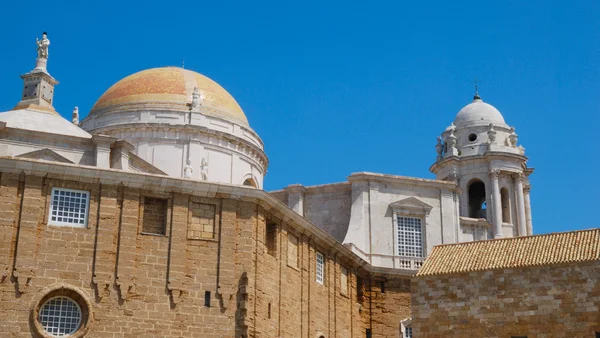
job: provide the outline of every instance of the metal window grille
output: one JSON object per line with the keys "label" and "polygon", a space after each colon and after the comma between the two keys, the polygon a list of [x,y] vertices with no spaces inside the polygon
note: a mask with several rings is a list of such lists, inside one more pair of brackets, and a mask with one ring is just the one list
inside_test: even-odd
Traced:
{"label": "metal window grille", "polygon": [[398,255],[408,257],[423,257],[423,250],[422,229],[421,218],[402,217],[398,217]]}
{"label": "metal window grille", "polygon": [[82,319],[82,314],[81,309],[77,303],[71,299],[66,297],[58,296],[59,297],[54,297],[45,302],[40,309],[38,319],[44,330],[52,337],[61,337],[68,336],[76,332],[80,327]]}
{"label": "metal window grille", "polygon": [[59,188],[52,188],[52,195],[49,218],[49,224],[54,225],[86,228],[87,224],[87,221],[89,205],[89,191],[83,191]]}
{"label": "metal window grille", "polygon": [[405,329],[404,338],[413,338],[413,334],[412,327],[405,327]]}
{"label": "metal window grille", "polygon": [[317,251],[316,258],[316,281],[321,284],[325,283],[324,282],[324,258],[322,254],[318,252]]}

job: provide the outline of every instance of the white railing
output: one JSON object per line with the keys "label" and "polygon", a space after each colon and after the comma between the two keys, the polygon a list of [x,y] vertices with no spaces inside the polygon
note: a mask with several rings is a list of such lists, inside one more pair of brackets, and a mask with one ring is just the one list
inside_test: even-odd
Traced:
{"label": "white railing", "polygon": [[401,257],[397,258],[398,268],[402,269],[411,270],[419,270],[422,266],[424,262],[425,258],[404,257]]}

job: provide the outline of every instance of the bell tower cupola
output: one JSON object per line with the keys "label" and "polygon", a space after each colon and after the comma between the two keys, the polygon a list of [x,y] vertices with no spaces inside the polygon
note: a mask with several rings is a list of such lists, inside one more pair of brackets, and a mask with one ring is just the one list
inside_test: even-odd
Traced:
{"label": "bell tower cupola", "polygon": [[[531,207],[529,195],[530,185],[528,177],[534,170],[528,167],[524,147],[518,144],[518,137],[514,127],[508,125],[499,110],[482,100],[477,89],[472,102],[460,110],[453,121],[436,140],[437,159],[430,169],[439,180],[454,180],[463,192],[459,203],[461,223],[480,224],[488,224],[488,238],[499,238],[532,235]],[[487,222],[481,222],[484,218]]]}
{"label": "bell tower cupola", "polygon": [[54,111],[53,102],[54,88],[58,81],[51,76],[47,70],[48,50],[50,42],[45,31],[40,39],[36,39],[37,47],[37,52],[36,67],[31,71],[20,76],[24,82],[22,96],[20,101],[15,109],[21,109],[29,107],[35,107],[44,109]]}

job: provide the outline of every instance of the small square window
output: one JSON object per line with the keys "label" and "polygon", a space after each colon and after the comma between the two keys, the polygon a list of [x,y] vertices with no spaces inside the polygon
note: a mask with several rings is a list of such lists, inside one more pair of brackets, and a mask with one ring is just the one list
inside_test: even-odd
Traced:
{"label": "small square window", "polygon": [[89,191],[84,191],[59,188],[53,188],[49,211],[48,225],[63,226],[83,228],[87,227],[87,221],[89,206]]}

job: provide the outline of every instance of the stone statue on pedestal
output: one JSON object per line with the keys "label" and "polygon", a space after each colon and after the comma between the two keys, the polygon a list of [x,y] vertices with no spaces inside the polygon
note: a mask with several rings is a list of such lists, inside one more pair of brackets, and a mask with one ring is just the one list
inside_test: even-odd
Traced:
{"label": "stone statue on pedestal", "polygon": [[206,158],[202,158],[201,165],[201,170],[200,168],[201,175],[201,179],[205,181],[207,180],[208,174],[208,162]]}
{"label": "stone statue on pedestal", "polygon": [[496,142],[496,137],[497,133],[494,129],[494,127],[493,123],[490,123],[489,125],[488,138],[488,143],[491,144],[495,144]]}
{"label": "stone statue on pedestal", "polygon": [[190,106],[190,111],[199,112],[200,110],[200,102],[202,97],[197,87],[194,87],[194,90],[192,94],[192,100]]}
{"label": "stone statue on pedestal", "polygon": [[74,107],[72,114],[72,123],[76,125],[79,125],[79,119],[78,106]]}
{"label": "stone statue on pedestal", "polygon": [[191,159],[188,158],[187,161],[186,165],[184,169],[184,178],[192,178],[193,170],[191,163]]}
{"label": "stone statue on pedestal", "polygon": [[50,42],[47,36],[46,32],[45,31],[42,35],[42,39],[40,40],[36,39],[38,58],[39,59],[47,59],[48,57],[48,48],[50,44]]}

